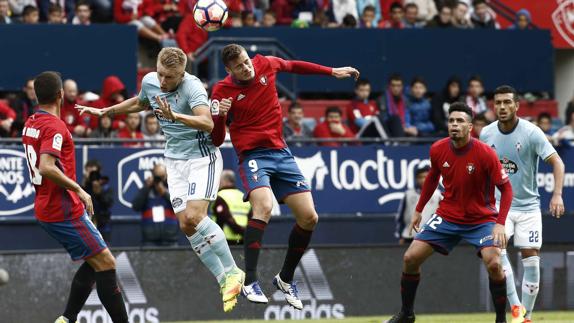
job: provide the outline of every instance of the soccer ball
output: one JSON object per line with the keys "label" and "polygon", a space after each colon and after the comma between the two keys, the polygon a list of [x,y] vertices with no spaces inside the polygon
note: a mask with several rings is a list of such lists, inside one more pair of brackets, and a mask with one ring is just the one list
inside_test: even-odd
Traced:
{"label": "soccer ball", "polygon": [[198,0],[194,8],[193,12],[195,21],[198,26],[203,29],[209,32],[218,30],[223,26],[228,16],[228,10],[226,5],[223,0]]}

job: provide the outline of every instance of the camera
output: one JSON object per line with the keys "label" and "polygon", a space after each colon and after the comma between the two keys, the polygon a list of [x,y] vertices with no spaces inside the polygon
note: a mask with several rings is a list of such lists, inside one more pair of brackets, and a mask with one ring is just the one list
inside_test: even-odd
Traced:
{"label": "camera", "polygon": [[94,170],[89,173],[89,182],[91,182],[96,181],[101,179],[101,174],[99,170]]}

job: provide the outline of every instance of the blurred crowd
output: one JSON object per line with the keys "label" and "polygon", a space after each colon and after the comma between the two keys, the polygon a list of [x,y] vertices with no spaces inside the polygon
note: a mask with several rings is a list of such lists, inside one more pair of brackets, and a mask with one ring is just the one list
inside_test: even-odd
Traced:
{"label": "blurred crowd", "polygon": [[[489,6],[486,0],[224,0],[229,10],[229,17],[226,23],[226,27],[257,27],[290,26],[298,28],[314,27],[333,28],[383,28],[392,29],[415,28],[500,28],[496,14]],[[128,24],[136,26],[141,40],[145,45],[154,47],[179,46],[193,59],[193,54],[208,38],[207,33],[196,26],[193,17],[193,7],[198,0],[9,0],[0,0],[0,24],[35,24],[39,23],[60,24],[89,25],[93,23],[109,23]],[[509,29],[532,29],[531,14],[526,10],[519,10],[516,15],[516,19]]]}

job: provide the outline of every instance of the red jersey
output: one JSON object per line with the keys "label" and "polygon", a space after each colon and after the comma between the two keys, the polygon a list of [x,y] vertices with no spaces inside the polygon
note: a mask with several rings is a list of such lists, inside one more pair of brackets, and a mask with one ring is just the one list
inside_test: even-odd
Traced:
{"label": "red jersey", "polygon": [[[341,124],[345,131],[345,133],[341,135],[332,132],[327,121],[325,121],[315,127],[313,134],[315,138],[354,138],[355,136],[351,130],[345,124]],[[337,147],[341,146],[340,142],[331,141],[333,142],[323,142],[318,145],[322,146]]]}
{"label": "red jersey", "polygon": [[44,222],[59,222],[79,218],[84,212],[84,206],[77,194],[59,186],[48,179],[41,176],[39,172],[40,154],[50,154],[58,158],[56,164],[63,173],[69,178],[76,181],[76,168],[74,144],[71,135],[63,121],[59,118],[44,111],[38,111],[27,119],[22,134],[22,139],[26,154],[32,182],[36,192],[34,205],[36,218]]}
{"label": "red jersey", "polygon": [[356,119],[364,118],[368,116],[374,116],[379,114],[379,110],[377,105],[374,100],[365,101],[356,99],[351,101],[351,102],[347,108],[347,116],[349,123],[349,128],[354,132],[352,133],[356,133],[361,129],[355,124]]}
{"label": "red jersey", "polygon": [[501,165],[495,151],[487,145],[472,137],[467,145],[459,149],[455,148],[449,137],[445,138],[431,145],[430,152],[431,168],[424,185],[423,192],[415,210],[421,212],[426,202],[423,198],[424,191],[428,189],[427,185],[435,185],[429,189],[433,192],[438,183],[439,177],[442,176],[444,189],[443,198],[436,213],[449,222],[464,224],[478,224],[488,222],[500,222],[498,218],[498,212],[495,206],[494,188],[508,182],[508,177]]}
{"label": "red jersey", "polygon": [[328,67],[301,61],[287,61],[277,57],[256,55],[252,60],[256,76],[247,84],[240,84],[229,76],[215,84],[212,92],[211,99],[211,106],[219,105],[220,100],[226,98],[233,98],[232,105],[228,113],[227,118],[230,123],[229,129],[232,143],[239,157],[245,152],[257,148],[265,148],[280,149],[286,146],[282,133],[282,111],[275,85],[277,72],[290,72],[300,74],[318,74],[331,75],[332,69]]}

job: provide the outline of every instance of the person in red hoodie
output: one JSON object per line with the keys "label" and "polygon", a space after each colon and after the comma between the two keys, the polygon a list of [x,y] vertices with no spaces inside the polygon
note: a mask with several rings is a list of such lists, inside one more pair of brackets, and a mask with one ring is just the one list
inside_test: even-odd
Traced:
{"label": "person in red hoodie", "polygon": [[0,101],[0,137],[10,137],[12,124],[16,117],[16,113],[9,105],[2,101]]}
{"label": "person in red hoodie", "polygon": [[74,136],[81,137],[88,137],[92,130],[90,127],[91,118],[86,121],[83,117],[80,117],[79,113],[75,107],[76,104],[85,104],[78,100],[78,89],[77,84],[72,78],[64,81],[63,85],[64,95],[64,100],[61,109],[60,117],[65,124],[67,128]]}
{"label": "person in red hoodie", "polygon": [[[98,108],[105,108],[119,103],[125,101],[125,94],[126,88],[122,81],[116,76],[111,75],[105,78],[102,85],[101,95],[99,100],[93,102],[91,106]],[[126,115],[119,115],[113,117],[113,129],[117,129],[122,128],[125,126],[124,120],[126,119]],[[92,130],[97,128],[99,121],[97,117],[92,117],[90,123],[90,127]]]}
{"label": "person in red hoodie", "polygon": [[185,15],[183,19],[180,24],[176,34],[176,40],[178,45],[184,52],[187,56],[189,62],[193,62],[195,57],[194,56],[195,51],[203,45],[208,39],[208,32],[207,32],[196,25],[193,15],[192,11],[189,9],[189,13]]}
{"label": "person in red hoodie", "polygon": [[371,89],[370,81],[366,79],[359,79],[355,84],[355,99],[351,101],[351,102],[347,108],[347,115],[349,122],[349,127],[356,135],[370,117],[379,115],[379,110],[378,106],[374,100],[369,100]]}
{"label": "person in red hoodie", "polygon": [[[348,127],[342,123],[342,112],[339,107],[335,107],[333,106],[326,109],[324,122],[316,126],[314,133],[314,138],[353,138],[355,137],[352,131]],[[333,142],[325,142],[319,143],[319,145],[333,147],[337,147],[341,146],[341,143],[332,141]]]}
{"label": "person in red hoodie", "polygon": [[[126,126],[118,132],[117,137],[127,139],[145,139],[140,129],[140,124],[141,118],[139,113],[135,112],[127,114],[125,121],[126,122]],[[122,145],[125,147],[143,147],[143,142],[126,142]]]}

